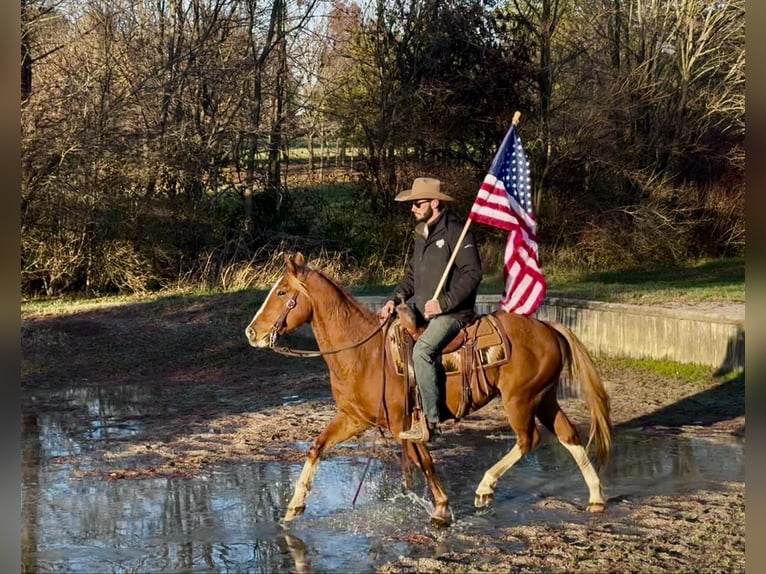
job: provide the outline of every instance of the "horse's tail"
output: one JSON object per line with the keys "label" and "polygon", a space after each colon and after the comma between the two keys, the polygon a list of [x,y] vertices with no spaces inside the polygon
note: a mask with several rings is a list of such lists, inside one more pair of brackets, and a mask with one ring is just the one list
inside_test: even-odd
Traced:
{"label": "horse's tail", "polygon": [[583,392],[585,401],[589,408],[591,415],[591,421],[587,448],[592,442],[595,446],[597,459],[601,463],[605,462],[609,457],[611,450],[611,437],[610,404],[609,397],[590,355],[584,345],[570,329],[561,323],[548,323],[566,340],[566,361],[570,376],[579,383],[579,388]]}

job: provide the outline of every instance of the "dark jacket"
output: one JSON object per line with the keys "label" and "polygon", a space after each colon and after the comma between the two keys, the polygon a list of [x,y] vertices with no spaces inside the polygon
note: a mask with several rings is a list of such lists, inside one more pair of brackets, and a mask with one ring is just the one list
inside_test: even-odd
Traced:
{"label": "dark jacket", "polygon": [[[406,275],[394,292],[394,298],[407,301],[413,296],[415,308],[423,315],[426,301],[432,299],[435,291],[463,229],[464,225],[454,213],[446,211],[429,227],[427,239],[424,232],[426,226],[423,222],[416,227],[413,251],[408,262]],[[479,252],[472,233],[467,231],[438,300],[444,314],[453,315],[465,321],[471,321],[475,316],[474,309],[478,287],[482,277]]]}

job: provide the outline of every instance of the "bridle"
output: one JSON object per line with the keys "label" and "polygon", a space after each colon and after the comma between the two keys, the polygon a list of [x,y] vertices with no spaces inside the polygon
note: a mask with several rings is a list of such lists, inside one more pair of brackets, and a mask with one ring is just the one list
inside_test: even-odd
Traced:
{"label": "bridle", "polygon": [[274,323],[270,331],[269,338],[269,347],[273,349],[277,353],[288,356],[307,357],[315,357],[338,353],[342,351],[349,350],[360,346],[368,341],[385,327],[390,324],[392,317],[381,323],[373,331],[358,342],[338,348],[322,351],[309,351],[297,349],[292,349],[285,346],[277,346],[276,343],[280,331],[285,328],[287,317],[290,311],[296,307],[299,293],[296,289],[291,297],[286,303],[284,308]]}
{"label": "bridle", "polygon": [[286,303],[284,308],[272,326],[269,336],[269,347],[274,348],[277,340],[279,331],[286,327],[286,322],[287,316],[292,309],[296,307],[298,293],[296,290],[290,299]]}

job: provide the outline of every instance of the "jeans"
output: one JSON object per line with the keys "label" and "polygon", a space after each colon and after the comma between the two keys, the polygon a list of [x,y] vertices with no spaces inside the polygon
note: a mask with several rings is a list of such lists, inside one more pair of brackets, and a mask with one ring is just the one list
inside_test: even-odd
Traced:
{"label": "jeans", "polygon": [[415,343],[413,350],[413,363],[417,385],[420,391],[424,413],[429,423],[436,423],[440,421],[439,410],[439,394],[440,388],[445,388],[446,376],[441,360],[441,352],[465,325],[464,321],[448,315],[439,315],[430,320],[425,330]]}

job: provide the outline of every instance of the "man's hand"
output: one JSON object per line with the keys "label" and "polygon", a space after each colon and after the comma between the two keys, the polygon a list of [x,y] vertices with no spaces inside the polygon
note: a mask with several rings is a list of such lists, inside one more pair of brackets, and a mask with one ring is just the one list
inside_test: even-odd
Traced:
{"label": "man's hand", "polygon": [[386,321],[391,315],[393,313],[395,306],[395,302],[392,300],[388,300],[385,304],[380,310],[378,314],[379,318],[382,322]]}
{"label": "man's hand", "polygon": [[432,299],[433,300],[428,300],[425,304],[424,313],[427,320],[442,313],[442,310],[438,300]]}

